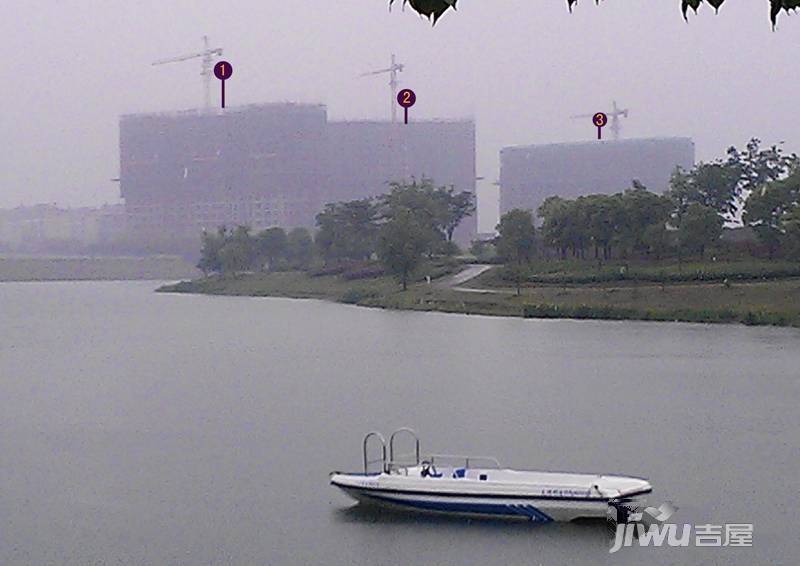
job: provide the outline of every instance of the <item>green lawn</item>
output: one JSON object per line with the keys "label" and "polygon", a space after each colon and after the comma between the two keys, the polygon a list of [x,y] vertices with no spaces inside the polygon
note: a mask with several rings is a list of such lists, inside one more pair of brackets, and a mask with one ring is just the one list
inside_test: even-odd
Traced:
{"label": "green lawn", "polygon": [[[523,269],[523,278],[526,283],[533,284],[549,283],[556,284],[617,283],[628,281],[646,282],[723,281],[741,281],[800,277],[800,262],[774,261],[755,259],[736,261],[693,261],[679,263],[673,259],[668,261],[628,262],[619,261],[601,262],[585,260],[539,261],[532,262]],[[513,284],[516,276],[512,271],[505,269],[498,269],[486,275],[476,284],[484,286],[497,286],[504,287]]]}

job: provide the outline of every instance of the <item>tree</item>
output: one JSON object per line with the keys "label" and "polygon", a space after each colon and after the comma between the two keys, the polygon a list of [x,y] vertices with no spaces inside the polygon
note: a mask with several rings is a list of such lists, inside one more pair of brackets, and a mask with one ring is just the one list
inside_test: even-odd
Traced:
{"label": "tree", "polygon": [[743,219],[746,224],[754,229],[760,240],[767,246],[770,258],[773,258],[780,247],[787,230],[787,221],[791,227],[797,213],[797,209],[800,204],[800,167],[798,167],[787,178],[766,183],[762,187],[751,194],[747,200]]}
{"label": "tree", "polygon": [[567,250],[571,250],[573,257],[585,258],[585,249],[592,241],[593,236],[598,235],[602,232],[602,220],[599,216],[591,217],[601,195],[591,195],[572,200],[563,199],[559,197],[548,197],[538,210],[538,215],[543,218],[542,234],[544,242],[558,250],[562,259],[566,257]]}
{"label": "tree", "polygon": [[737,214],[742,192],[741,167],[730,159],[726,162],[718,161],[710,163],[700,163],[687,172],[678,167],[672,176],[667,196],[673,203],[673,216],[679,224],[689,205],[696,203],[713,209],[725,220],[733,220]]}
{"label": "tree", "polygon": [[474,212],[474,197],[470,192],[455,193],[453,187],[436,187],[431,179],[424,178],[419,182],[415,180],[410,183],[391,183],[391,192],[381,198],[382,210],[382,217],[387,220],[392,218],[399,212],[408,210],[412,211],[427,234],[428,242],[426,249],[429,256],[439,253],[449,253],[453,251],[452,238],[453,233],[462,220]]}
{"label": "tree", "polygon": [[[408,3],[414,11],[432,20],[434,25],[449,8],[456,9],[458,0],[402,0],[403,7]],[[768,0],[770,7],[770,17],[774,28],[777,18],[781,11],[787,12],[800,8],[800,0]],[[688,12],[690,8],[696,13],[704,1],[717,10],[724,4],[725,0],[675,0],[680,3],[684,18],[688,19]],[[567,0],[567,5],[570,11],[579,0]],[[390,8],[396,0],[389,0]],[[598,5],[600,0],[595,0]]]}
{"label": "tree", "polygon": [[319,229],[314,240],[321,256],[327,261],[339,259],[368,260],[376,250],[378,234],[382,225],[411,211],[425,241],[425,251],[430,257],[435,254],[450,255],[458,252],[458,248],[451,241],[454,232],[461,222],[475,211],[474,194],[467,192],[456,193],[453,187],[436,187],[431,179],[424,178],[420,181],[390,183],[391,189],[389,193],[375,199],[366,199],[327,204],[322,212],[317,215],[316,220]]}
{"label": "tree", "polygon": [[785,232],[783,224],[785,218],[797,204],[800,164],[797,154],[785,155],[781,147],[774,145],[766,149],[760,149],[761,140],[753,137],[742,152],[731,146],[728,151],[728,162],[739,169],[741,193],[746,196],[744,207],[743,222],[753,228],[759,238],[768,248],[769,257],[773,258],[779,249]]}
{"label": "tree", "polygon": [[514,262],[514,267],[517,295],[521,293],[522,264],[529,262],[535,250],[535,229],[531,212],[527,210],[513,209],[502,216],[497,227],[499,235],[496,241],[497,253],[506,260]]}
{"label": "tree", "polygon": [[740,179],[741,173],[739,167],[730,163],[714,162],[712,163],[699,163],[692,171],[690,175],[690,181],[694,187],[696,202],[712,208],[725,219],[731,220],[738,211],[738,203],[740,192]]}
{"label": "tree", "polygon": [[441,187],[436,190],[436,196],[443,201],[443,207],[442,227],[445,233],[448,242],[452,242],[454,231],[464,219],[473,215],[476,210],[475,195],[467,191],[456,193],[453,187],[447,188]]}
{"label": "tree", "polygon": [[586,247],[590,242],[590,238],[587,228],[591,211],[588,197],[582,196],[573,201],[568,201],[568,213],[565,219],[566,221],[565,232],[574,257],[584,259]]}
{"label": "tree", "polygon": [[753,137],[747,144],[743,151],[739,151],[734,147],[730,147],[727,152],[728,156],[727,164],[738,171],[740,179],[740,186],[739,191],[740,195],[746,195],[761,188],[768,183],[782,179],[789,175],[800,163],[797,154],[786,155],[780,145],[773,145],[765,150],[760,148],[761,140]]}
{"label": "tree", "polygon": [[566,222],[569,214],[569,205],[567,200],[557,196],[547,197],[540,206],[537,212],[538,216],[543,219],[541,231],[543,242],[547,245],[558,250],[560,255],[561,259],[565,259],[568,242]]}
{"label": "tree", "polygon": [[341,203],[335,203],[327,204],[322,212],[317,215],[316,222],[319,229],[315,239],[315,243],[325,261],[340,259],[364,260],[369,258],[375,250],[379,213],[376,203],[369,199],[362,199]]}
{"label": "tree", "polygon": [[260,267],[266,266],[270,271],[275,270],[279,260],[286,258],[288,254],[288,242],[287,235],[284,229],[279,227],[271,227],[259,233],[256,238],[256,246]]}
{"label": "tree", "polygon": [[197,266],[206,276],[210,273],[222,271],[222,262],[220,256],[220,249],[224,246],[227,236],[227,231],[225,227],[219,227],[216,234],[203,231],[202,240],[201,257]]}
{"label": "tree", "polygon": [[786,252],[787,256],[795,260],[800,260],[800,207],[796,207],[786,215],[783,224],[785,232]]}
{"label": "tree", "polygon": [[659,222],[647,226],[643,232],[642,241],[646,248],[646,252],[659,260],[669,252],[671,241],[670,234],[664,222]]}
{"label": "tree", "polygon": [[638,252],[646,252],[649,246],[645,243],[644,238],[646,227],[653,225],[665,225],[670,215],[673,206],[669,199],[651,192],[638,181],[634,181],[632,188],[627,190],[623,193],[620,201],[621,213],[617,223],[620,243],[630,250]]}
{"label": "tree", "polygon": [[687,210],[678,229],[679,246],[683,249],[699,252],[702,258],[707,247],[718,241],[722,233],[724,223],[722,219],[713,208],[697,203],[692,203]]}
{"label": "tree", "polygon": [[251,236],[249,227],[243,226],[237,226],[236,229],[225,238],[225,242],[219,251],[219,258],[221,263],[222,271],[226,273],[234,273],[251,269],[256,259],[256,248],[254,240]]}
{"label": "tree", "polygon": [[288,258],[295,268],[306,268],[310,263],[313,256],[313,242],[312,237],[308,229],[300,227],[296,227],[290,231],[287,238],[288,252]]}
{"label": "tree", "polygon": [[666,197],[672,202],[673,208],[671,215],[670,223],[674,228],[680,226],[682,219],[691,203],[697,202],[695,189],[691,181],[691,174],[678,166],[673,173],[670,180],[670,186],[666,193]]}
{"label": "tree", "polygon": [[612,243],[619,232],[622,214],[622,209],[619,196],[591,195],[585,198],[588,206],[588,216],[586,229],[594,247],[594,259],[600,259],[600,250],[602,250],[602,258],[606,260],[610,259],[612,251]]}
{"label": "tree", "polygon": [[388,271],[392,274],[401,282],[403,291],[407,290],[407,285],[410,277],[421,261],[424,253],[429,245],[429,227],[419,220],[416,214],[411,209],[398,209],[393,215],[380,229],[378,240],[378,256]]}
{"label": "tree", "polygon": [[431,232],[431,239],[444,239],[444,225],[447,212],[447,203],[430,179],[424,178],[420,181],[404,182],[390,182],[390,192],[381,197],[381,217],[388,220],[399,214],[409,210],[414,212],[418,220],[425,228]]}
{"label": "tree", "polygon": [[660,223],[664,225],[669,217],[672,206],[668,199],[649,191],[641,183],[634,181],[633,187],[624,192],[611,195],[598,194],[579,197],[573,201],[551,196],[540,206],[538,213],[543,219],[542,238],[545,245],[558,249],[562,258],[566,257],[566,250],[571,249],[574,257],[584,258],[587,246],[593,246],[595,259],[610,259],[615,247],[622,249],[623,253],[638,252],[643,253],[648,251],[648,245],[643,241],[646,226]]}

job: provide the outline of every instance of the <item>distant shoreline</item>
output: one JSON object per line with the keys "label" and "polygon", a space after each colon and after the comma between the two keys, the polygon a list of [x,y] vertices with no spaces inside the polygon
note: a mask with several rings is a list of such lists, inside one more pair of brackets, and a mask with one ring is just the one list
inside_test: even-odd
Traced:
{"label": "distant shoreline", "polygon": [[160,256],[126,257],[121,256],[71,257],[9,256],[0,256],[0,282],[92,281],[161,280],[173,280],[199,277],[199,271],[184,259],[176,256]]}
{"label": "distant shoreline", "polygon": [[739,282],[732,286],[718,283],[679,283],[663,285],[631,282],[623,284],[538,285],[525,287],[520,297],[512,289],[481,285],[482,280],[489,282],[495,277],[492,270],[469,282],[470,288],[460,287],[464,283],[455,276],[444,277],[430,284],[416,283],[403,293],[392,279],[384,277],[358,281],[346,281],[334,276],[310,276],[303,272],[258,273],[209,277],[162,286],[157,292],[262,297],[312,298],[376,308],[527,318],[554,318],[592,320],[630,320],[761,325],[800,327],[800,278]]}

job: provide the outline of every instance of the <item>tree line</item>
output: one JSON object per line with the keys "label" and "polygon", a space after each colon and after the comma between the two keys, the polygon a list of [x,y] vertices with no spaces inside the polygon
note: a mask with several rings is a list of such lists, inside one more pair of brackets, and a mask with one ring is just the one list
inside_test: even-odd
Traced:
{"label": "tree line", "polygon": [[546,199],[537,211],[542,226],[536,229],[532,211],[512,210],[503,216],[497,228],[499,235],[495,242],[498,255],[508,263],[519,266],[536,255],[603,260],[634,257],[660,259],[667,256],[677,257],[679,261],[686,255],[698,254],[702,258],[708,248],[717,244],[727,222],[751,228],[771,259],[778,256],[800,258],[800,161],[796,154],[786,155],[778,145],[762,149],[760,140],[752,139],[743,150],[730,147],[725,158],[699,164],[687,171],[677,168],[671,179],[669,188],[664,195],[655,194],[635,180],[632,188],[613,195],[596,194],[570,199],[555,196]]}
{"label": "tree line", "polygon": [[231,273],[256,270],[304,269],[310,264],[313,254],[313,242],[311,234],[306,228],[296,228],[287,233],[282,227],[272,227],[253,235],[249,226],[238,226],[231,230],[224,226],[219,228],[216,233],[210,232],[203,233],[202,240],[201,257],[197,267],[207,275],[211,273]]}
{"label": "tree line", "polygon": [[316,232],[312,235],[307,228],[296,228],[287,233],[280,227],[269,228],[254,235],[248,227],[239,226],[232,230],[222,227],[215,233],[204,233],[199,268],[205,273],[231,273],[247,271],[271,271],[293,269],[307,269],[314,263],[366,262],[375,259],[381,263],[386,271],[397,277],[405,290],[414,271],[425,258],[459,253],[453,239],[454,232],[463,220],[476,212],[474,193],[456,192],[453,187],[436,186],[430,178],[404,183],[391,183],[389,192],[378,197],[327,204],[316,217]]}
{"label": "tree line", "polygon": [[[800,160],[795,154],[787,155],[778,145],[762,149],[760,140],[753,139],[741,150],[731,147],[725,158],[706,163],[701,162],[688,171],[676,169],[666,194],[655,194],[636,181],[630,189],[611,195],[593,194],[572,199],[551,196],[536,210],[542,225],[536,229],[532,210],[513,210],[502,216],[494,244],[499,257],[520,272],[535,256],[603,260],[636,258],[657,259],[695,255],[704,256],[708,248],[717,246],[725,223],[741,224],[752,230],[771,259],[778,256],[800,258]],[[377,261],[405,287],[424,258],[458,254],[452,235],[463,220],[475,212],[474,195],[425,180],[390,184],[390,192],[379,197],[327,204],[316,217],[316,232],[299,227],[287,232],[277,227],[254,234],[245,226],[204,234],[200,268],[206,273],[298,269],[308,269],[311,265]]]}

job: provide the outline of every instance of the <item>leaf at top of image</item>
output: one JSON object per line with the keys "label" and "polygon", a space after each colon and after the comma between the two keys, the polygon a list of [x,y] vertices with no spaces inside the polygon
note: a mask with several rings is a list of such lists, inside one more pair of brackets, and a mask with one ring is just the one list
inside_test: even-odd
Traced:
{"label": "leaf at top of image", "polygon": [[[403,6],[410,4],[413,10],[431,20],[435,24],[441,16],[451,8],[456,9],[457,0],[402,0]],[[774,29],[777,22],[777,18],[781,11],[789,12],[800,9],[800,0],[770,0],[770,18]],[[688,12],[690,8],[696,13],[704,1],[718,11],[727,0],[680,0],[683,17],[688,20]],[[579,0],[567,0],[567,6],[570,12]],[[389,0],[390,8],[397,0]],[[600,0],[595,0],[596,4],[600,4]]]}
{"label": "leaf at top of image", "polygon": [[[422,15],[432,20],[434,25],[442,15],[450,8],[456,9],[457,0],[403,0],[403,6],[410,4],[413,10]],[[390,8],[394,4],[395,0],[389,0]]]}

